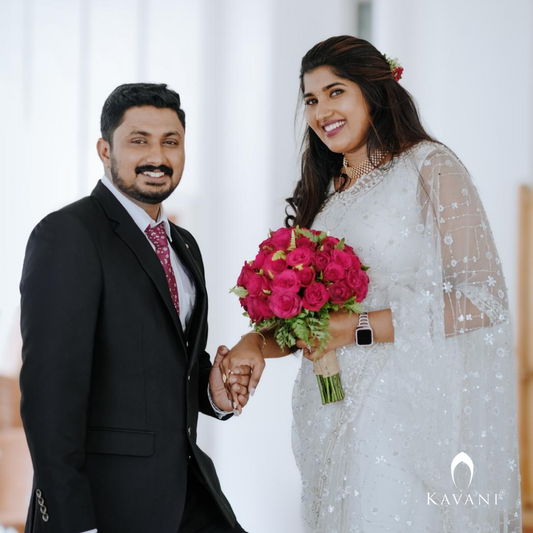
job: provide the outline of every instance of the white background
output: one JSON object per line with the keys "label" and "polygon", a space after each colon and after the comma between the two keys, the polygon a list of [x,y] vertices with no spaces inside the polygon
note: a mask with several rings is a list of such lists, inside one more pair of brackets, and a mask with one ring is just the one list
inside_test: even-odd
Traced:
{"label": "white background", "polygon": [[[105,98],[120,83],[141,81],[165,82],[180,93],[187,116],[187,166],[181,185],[165,205],[198,239],[206,261],[210,307],[210,349],[213,354],[219,344],[233,345],[247,328],[236,298],[228,293],[245,259],[251,259],[268,229],[282,226],[284,199],[291,194],[297,175],[297,158],[301,129],[296,122],[299,63],[310,46],[330,36],[357,32],[357,1],[349,0],[0,0],[0,149],[2,169],[0,173],[0,372],[15,374],[19,365],[18,286],[25,245],[31,230],[44,215],[91,192],[102,171],[94,147],[99,134],[99,114]],[[401,83],[415,96],[428,129],[457,153],[474,176],[489,216],[506,275],[513,309],[516,301],[518,184],[532,182],[531,164],[533,104],[533,2],[523,0],[373,0],[372,42],[385,54],[399,58],[406,71]],[[243,416],[224,424],[202,419],[199,441],[215,460],[223,487],[243,525],[253,533],[299,532],[299,479],[291,453],[291,391],[300,361],[291,357],[269,362],[257,394]]]}

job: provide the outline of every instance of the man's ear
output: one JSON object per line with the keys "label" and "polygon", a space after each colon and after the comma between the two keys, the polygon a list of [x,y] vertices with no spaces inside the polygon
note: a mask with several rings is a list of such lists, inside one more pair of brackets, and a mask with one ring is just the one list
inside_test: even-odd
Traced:
{"label": "man's ear", "polygon": [[99,138],[97,142],[97,151],[100,158],[106,169],[109,169],[111,166],[111,148],[109,142],[102,138]]}

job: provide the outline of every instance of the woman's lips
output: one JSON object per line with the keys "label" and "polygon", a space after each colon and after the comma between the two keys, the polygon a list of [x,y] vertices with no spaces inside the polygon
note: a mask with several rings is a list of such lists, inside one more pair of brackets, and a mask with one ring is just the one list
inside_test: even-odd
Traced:
{"label": "woman's lips", "polygon": [[323,126],[322,127],[325,133],[325,134],[328,138],[333,137],[339,134],[345,126],[346,122],[345,120],[341,120],[333,122],[327,123]]}

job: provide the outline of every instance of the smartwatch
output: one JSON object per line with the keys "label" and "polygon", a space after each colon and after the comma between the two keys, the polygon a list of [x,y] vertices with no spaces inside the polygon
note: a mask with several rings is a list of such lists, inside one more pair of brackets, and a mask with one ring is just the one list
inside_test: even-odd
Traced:
{"label": "smartwatch", "polygon": [[355,341],[356,345],[361,346],[373,346],[373,330],[370,324],[367,311],[363,313],[359,314],[359,320],[358,325],[355,331]]}

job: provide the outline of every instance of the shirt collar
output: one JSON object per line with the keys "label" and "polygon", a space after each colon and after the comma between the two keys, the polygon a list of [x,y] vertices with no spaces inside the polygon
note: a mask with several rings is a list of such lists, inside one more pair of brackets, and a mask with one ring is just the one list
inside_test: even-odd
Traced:
{"label": "shirt collar", "polygon": [[143,234],[148,226],[153,227],[163,222],[168,239],[172,242],[171,230],[169,221],[162,204],[161,203],[157,221],[155,221],[138,205],[118,189],[106,175],[104,175],[101,180],[102,184],[111,192],[126,210]]}

